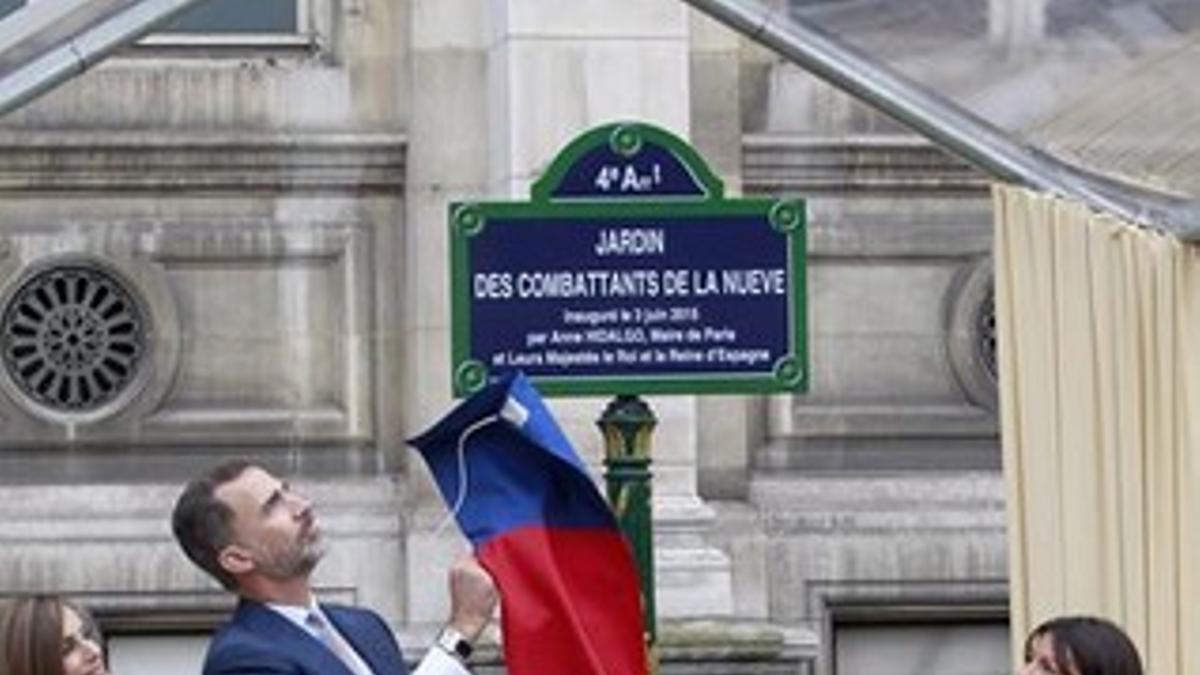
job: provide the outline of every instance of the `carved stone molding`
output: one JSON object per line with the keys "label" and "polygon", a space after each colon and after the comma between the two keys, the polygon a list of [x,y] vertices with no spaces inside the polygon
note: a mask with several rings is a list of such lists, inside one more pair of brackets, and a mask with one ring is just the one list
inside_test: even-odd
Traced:
{"label": "carved stone molding", "polygon": [[0,447],[16,450],[31,444],[115,445],[123,448],[223,443],[285,448],[315,444],[345,448],[365,447],[371,433],[370,376],[372,315],[364,308],[370,296],[371,228],[362,223],[316,222],[286,227],[276,220],[248,220],[220,223],[146,223],[132,220],[117,224],[91,223],[85,228],[44,226],[43,231],[14,231],[4,238],[6,255],[0,258],[0,300],[12,297],[33,274],[47,266],[96,264],[125,280],[131,293],[145,301],[141,314],[147,318],[147,365],[121,396],[95,410],[65,411],[33,401],[9,378],[0,401]]}
{"label": "carved stone molding", "polygon": [[43,191],[170,194],[185,192],[277,192],[316,191],[403,194],[405,169],[405,137],[398,134],[311,134],[297,135],[104,133],[0,134],[0,194],[19,193],[24,196]]}
{"label": "carved stone molding", "polygon": [[750,135],[743,138],[743,189],[748,194],[773,193],[795,193],[807,196],[854,193],[903,194],[910,196],[986,196],[990,186],[987,176],[926,141],[909,137],[846,137],[830,138],[789,135]]}

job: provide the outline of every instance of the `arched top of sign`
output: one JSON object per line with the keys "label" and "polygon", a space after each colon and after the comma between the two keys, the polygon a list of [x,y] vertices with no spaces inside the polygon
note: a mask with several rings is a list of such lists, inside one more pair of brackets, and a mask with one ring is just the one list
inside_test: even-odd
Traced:
{"label": "arched top of sign", "polygon": [[534,203],[619,199],[625,201],[643,199],[654,201],[666,200],[705,201],[723,199],[723,184],[691,146],[667,130],[641,122],[623,122],[601,126],[580,135],[561,151],[530,191]]}

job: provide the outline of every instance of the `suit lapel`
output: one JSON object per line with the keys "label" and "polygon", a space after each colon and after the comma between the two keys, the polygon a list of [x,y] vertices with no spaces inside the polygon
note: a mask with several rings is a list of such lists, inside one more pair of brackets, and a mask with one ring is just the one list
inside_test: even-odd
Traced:
{"label": "suit lapel", "polygon": [[391,675],[405,672],[402,657],[394,646],[394,640],[389,633],[384,633],[380,624],[367,611],[322,604],[321,607],[336,628],[368,665],[375,675]]}
{"label": "suit lapel", "polygon": [[243,599],[239,604],[234,620],[251,632],[278,646],[281,651],[298,664],[304,671],[317,675],[355,675],[325,645],[283,616],[260,603]]}

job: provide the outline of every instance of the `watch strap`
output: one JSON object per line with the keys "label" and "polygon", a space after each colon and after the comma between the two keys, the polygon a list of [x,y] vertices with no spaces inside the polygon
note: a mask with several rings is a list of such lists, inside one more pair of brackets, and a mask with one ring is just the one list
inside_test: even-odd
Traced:
{"label": "watch strap", "polygon": [[463,634],[452,626],[446,625],[439,634],[436,641],[437,646],[450,655],[465,663],[469,659],[473,652],[473,647]]}

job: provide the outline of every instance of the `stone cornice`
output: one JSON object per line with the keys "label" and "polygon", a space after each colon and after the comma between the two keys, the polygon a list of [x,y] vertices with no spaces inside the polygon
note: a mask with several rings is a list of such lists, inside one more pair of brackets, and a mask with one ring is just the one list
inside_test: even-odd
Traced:
{"label": "stone cornice", "polygon": [[0,131],[0,194],[52,192],[156,193],[334,192],[403,194],[407,140],[402,133],[310,133],[290,135],[264,135],[220,133],[44,132],[22,132]]}
{"label": "stone cornice", "polygon": [[990,183],[987,176],[929,143],[916,137],[875,136],[818,137],[814,136],[754,134],[743,137],[743,190],[746,195],[760,194],[796,193],[808,196],[822,196],[852,193],[909,196],[986,196]]}

